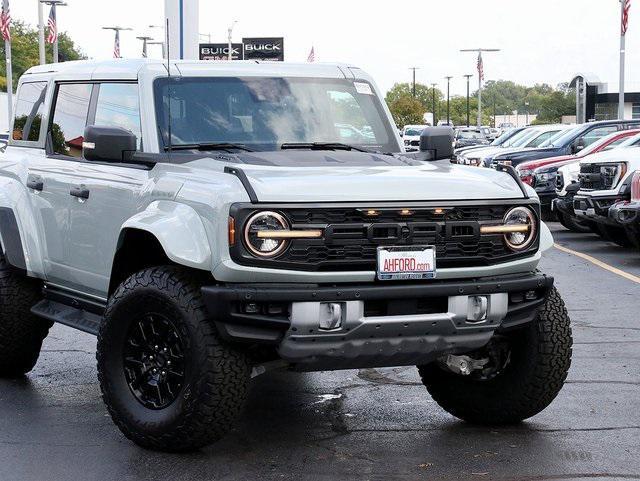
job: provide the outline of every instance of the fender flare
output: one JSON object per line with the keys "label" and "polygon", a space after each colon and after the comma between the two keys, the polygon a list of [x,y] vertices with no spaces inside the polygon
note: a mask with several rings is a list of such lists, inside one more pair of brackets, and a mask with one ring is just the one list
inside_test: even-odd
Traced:
{"label": "fender flare", "polygon": [[136,214],[123,223],[121,228],[120,241],[122,240],[123,234],[127,229],[135,229],[145,231],[153,235],[159,242],[168,258],[172,261],[185,266],[205,270],[211,270],[211,249],[203,222],[198,213],[191,206],[172,201],[154,201],[143,211]]}
{"label": "fender flare", "polygon": [[540,252],[544,252],[552,248],[554,244],[554,240],[551,232],[546,223],[542,222],[540,224],[540,246],[539,248]]}

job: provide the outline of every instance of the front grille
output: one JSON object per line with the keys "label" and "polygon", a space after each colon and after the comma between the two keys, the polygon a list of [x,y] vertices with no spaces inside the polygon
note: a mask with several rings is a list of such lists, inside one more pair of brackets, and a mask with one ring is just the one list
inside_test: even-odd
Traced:
{"label": "front grille", "polygon": [[[337,271],[376,270],[378,247],[417,245],[422,246],[434,246],[436,250],[436,264],[438,268],[477,266],[489,265],[531,255],[531,250],[537,250],[537,239],[528,251],[516,254],[506,246],[502,235],[480,235],[480,226],[484,224],[500,224],[506,213],[513,205],[488,205],[444,207],[407,206],[395,207],[329,207],[265,206],[264,210],[276,210],[286,217],[293,229],[323,229],[323,239],[293,239],[286,250],[276,259],[256,259],[239,243],[230,249],[232,257],[238,264],[266,267],[311,271]],[[241,206],[231,212],[239,227],[256,211],[256,206]],[[375,216],[367,215],[368,210],[375,210]],[[533,210],[538,211],[537,204],[532,204]],[[402,213],[403,208],[409,212]]]}
{"label": "front grille", "polygon": [[581,165],[579,177],[580,187],[581,190],[589,191],[600,190],[609,190],[613,188],[616,181],[619,177],[621,167],[620,164],[614,164],[610,163],[602,164],[589,163]]}

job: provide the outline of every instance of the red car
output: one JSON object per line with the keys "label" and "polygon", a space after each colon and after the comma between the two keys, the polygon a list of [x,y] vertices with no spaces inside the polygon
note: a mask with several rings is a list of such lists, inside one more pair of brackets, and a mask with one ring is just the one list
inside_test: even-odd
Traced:
{"label": "red car", "polygon": [[609,149],[614,147],[626,140],[628,138],[640,134],[640,129],[633,129],[616,132],[600,139],[586,147],[576,154],[560,156],[530,161],[519,164],[516,169],[522,181],[533,186],[534,182],[534,172],[537,168],[570,160],[579,160],[589,155]]}

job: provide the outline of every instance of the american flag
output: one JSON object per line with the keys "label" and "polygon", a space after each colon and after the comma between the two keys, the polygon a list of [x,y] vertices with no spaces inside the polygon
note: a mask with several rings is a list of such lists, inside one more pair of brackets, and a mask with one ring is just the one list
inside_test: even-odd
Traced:
{"label": "american flag", "polygon": [[4,40],[9,41],[11,40],[10,29],[10,25],[11,19],[8,0],[3,0],[2,5],[2,11],[0,15],[0,31]]}
{"label": "american flag", "polygon": [[483,61],[481,52],[479,52],[477,64],[477,68],[480,81],[484,81],[484,74]]}
{"label": "american flag", "polygon": [[309,54],[307,60],[309,63],[313,63],[315,60],[315,51],[313,45]]}
{"label": "american flag", "polygon": [[624,37],[626,34],[628,28],[629,18],[629,13],[631,5],[631,0],[622,0],[623,4],[622,14],[621,27],[621,33]]}
{"label": "american flag", "polygon": [[121,58],[120,48],[119,31],[120,30],[116,30],[115,33],[115,37],[113,55],[114,58]]}
{"label": "american flag", "polygon": [[48,19],[48,34],[46,39],[46,43],[53,44],[57,41],[58,37],[56,18],[56,5],[52,3],[50,13]]}

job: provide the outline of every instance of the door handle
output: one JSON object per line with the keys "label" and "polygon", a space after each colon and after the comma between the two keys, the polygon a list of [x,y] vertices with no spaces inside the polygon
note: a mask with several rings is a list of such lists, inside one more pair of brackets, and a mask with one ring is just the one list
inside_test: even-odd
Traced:
{"label": "door handle", "polygon": [[85,199],[85,200],[89,198],[90,191],[83,185],[79,185],[81,186],[72,186],[70,191],[70,195],[76,197],[80,199]]}
{"label": "door handle", "polygon": [[42,191],[44,186],[42,178],[37,176],[29,176],[27,180],[27,184],[26,184],[29,189],[32,189],[38,191]]}

